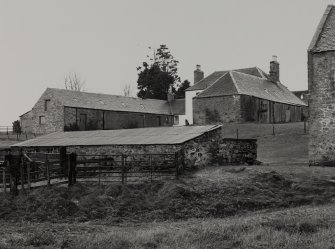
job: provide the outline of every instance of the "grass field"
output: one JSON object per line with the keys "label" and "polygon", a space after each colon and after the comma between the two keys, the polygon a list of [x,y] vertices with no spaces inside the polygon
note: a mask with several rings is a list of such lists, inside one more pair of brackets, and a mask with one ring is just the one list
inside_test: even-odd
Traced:
{"label": "grass field", "polygon": [[126,186],[116,185],[99,186],[79,184],[70,189],[61,186],[34,190],[28,195],[24,195],[14,198],[0,196],[0,249],[19,248],[79,249],[132,248],[273,248],[301,249],[310,248],[334,249],[335,237],[335,168],[308,167],[307,150],[307,136],[304,132],[303,123],[275,125],[275,137],[272,133],[272,126],[254,124],[225,126],[223,133],[226,137],[234,137],[238,128],[240,138],[257,138],[259,159],[264,165],[253,166],[210,167],[189,173],[177,181],[157,182],[153,184],[147,183]]}

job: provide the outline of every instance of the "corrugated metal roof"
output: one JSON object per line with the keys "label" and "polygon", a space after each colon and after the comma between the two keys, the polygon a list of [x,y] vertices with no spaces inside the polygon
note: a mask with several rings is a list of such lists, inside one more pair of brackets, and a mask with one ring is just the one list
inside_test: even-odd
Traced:
{"label": "corrugated metal roof", "polygon": [[83,92],[68,90],[51,88],[47,88],[46,92],[43,94],[49,95],[54,97],[64,106],[81,108],[96,109],[104,110],[121,111],[134,112],[145,113],[162,114],[171,115],[171,112],[169,104],[166,100],[146,99],[105,94]]}
{"label": "corrugated metal roof", "polygon": [[211,125],[209,126],[192,126],[170,127],[142,128],[133,129],[111,130],[84,131],[66,132],[57,132],[42,136],[36,138],[12,145],[12,147],[49,147],[72,146],[81,146],[104,145],[144,145],[167,144],[180,144],[200,136],[207,132],[209,132],[220,128],[220,125]]}

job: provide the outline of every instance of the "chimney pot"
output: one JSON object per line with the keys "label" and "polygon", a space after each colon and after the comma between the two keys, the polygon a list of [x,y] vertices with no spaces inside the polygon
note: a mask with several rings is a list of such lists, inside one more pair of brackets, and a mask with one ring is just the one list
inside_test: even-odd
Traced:
{"label": "chimney pot", "polygon": [[272,56],[272,61],[277,62],[279,61],[277,61],[278,59],[276,55],[275,55]]}

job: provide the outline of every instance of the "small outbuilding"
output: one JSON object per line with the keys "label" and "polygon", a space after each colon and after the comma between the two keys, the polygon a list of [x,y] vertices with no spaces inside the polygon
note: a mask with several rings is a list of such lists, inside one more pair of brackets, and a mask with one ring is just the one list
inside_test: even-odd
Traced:
{"label": "small outbuilding", "polygon": [[255,139],[226,139],[222,138],[222,134],[221,125],[210,125],[206,126],[186,126],[143,128],[115,130],[80,131],[70,132],[57,132],[45,135],[13,145],[11,149],[22,149],[26,151],[51,152],[58,152],[65,147],[67,152],[74,152],[80,155],[100,155],[121,154],[125,155],[140,154],[149,154],[172,153],[180,152],[185,166],[189,168],[206,166],[216,162],[220,164],[232,164],[253,163],[257,157],[257,145]]}

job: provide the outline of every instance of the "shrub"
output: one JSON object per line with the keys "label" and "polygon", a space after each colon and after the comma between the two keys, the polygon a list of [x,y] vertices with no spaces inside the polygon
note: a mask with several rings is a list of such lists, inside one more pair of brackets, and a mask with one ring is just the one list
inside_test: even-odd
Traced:
{"label": "shrub", "polygon": [[53,234],[47,231],[45,231],[37,230],[37,231],[29,235],[27,239],[25,244],[28,246],[30,246],[30,245],[35,247],[46,246],[54,244],[56,242],[55,238]]}

